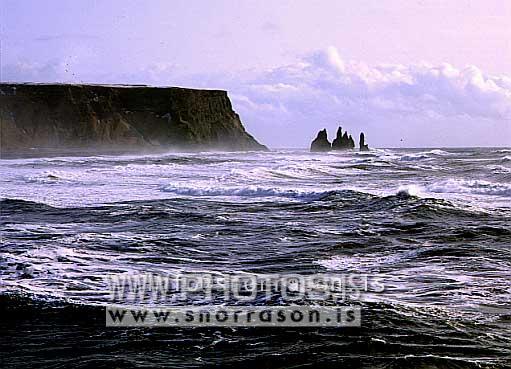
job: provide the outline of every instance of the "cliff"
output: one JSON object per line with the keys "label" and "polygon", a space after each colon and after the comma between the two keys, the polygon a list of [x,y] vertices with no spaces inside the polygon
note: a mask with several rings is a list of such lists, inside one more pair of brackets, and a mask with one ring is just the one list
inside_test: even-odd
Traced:
{"label": "cliff", "polygon": [[226,91],[214,90],[198,90],[172,87],[48,84],[11,84],[1,83],[0,88],[0,107],[1,153],[31,149],[60,148],[134,149],[141,148],[162,148],[192,150],[222,149],[227,150],[266,150],[244,128],[238,115],[234,112]]}

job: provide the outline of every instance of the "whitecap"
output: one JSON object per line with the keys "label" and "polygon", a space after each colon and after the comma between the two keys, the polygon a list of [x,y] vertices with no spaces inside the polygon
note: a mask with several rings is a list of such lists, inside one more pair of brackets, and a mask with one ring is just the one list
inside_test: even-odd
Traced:
{"label": "whitecap", "polygon": [[426,153],[443,156],[447,155],[451,155],[452,153],[447,152],[443,150],[438,149],[434,149],[427,152]]}
{"label": "whitecap", "polygon": [[399,158],[400,161],[417,161],[425,159],[430,159],[430,158],[427,154],[423,153],[418,153],[416,154],[408,154],[404,155]]}
{"label": "whitecap", "polygon": [[420,187],[412,184],[413,185],[408,185],[400,186],[395,194],[399,197],[405,197],[418,196],[422,192]]}
{"label": "whitecap", "polygon": [[248,186],[242,187],[217,187],[213,186],[193,187],[171,185],[163,188],[162,191],[173,193],[178,195],[206,197],[214,197],[218,196],[225,197],[277,197],[292,198],[310,200],[318,199],[333,192],[331,191],[297,190],[298,189],[286,189],[271,187]]}
{"label": "whitecap", "polygon": [[54,171],[47,171],[33,175],[26,176],[25,178],[26,182],[31,183],[47,184],[66,183],[70,183],[77,180],[77,175],[69,172],[62,171],[58,171],[52,170]]}
{"label": "whitecap", "polygon": [[436,193],[449,193],[472,194],[487,195],[511,197],[511,184],[497,183],[481,180],[448,179],[450,180],[435,183],[427,187],[428,191]]}

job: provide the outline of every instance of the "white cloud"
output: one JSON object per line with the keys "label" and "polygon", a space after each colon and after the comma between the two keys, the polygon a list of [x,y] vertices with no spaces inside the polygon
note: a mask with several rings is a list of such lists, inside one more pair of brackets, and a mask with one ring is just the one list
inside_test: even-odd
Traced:
{"label": "white cloud", "polygon": [[275,69],[261,75],[250,83],[248,90],[252,96],[261,99],[269,99],[290,104],[300,103],[299,99],[310,100],[323,105],[323,101],[315,101],[326,94],[333,98],[342,107],[347,98],[354,104],[364,105],[368,104],[379,113],[389,113],[402,115],[419,114],[429,110],[433,111],[444,117],[468,115],[473,118],[511,119],[511,91],[508,78],[487,76],[475,66],[469,66],[463,69],[458,69],[448,64],[434,66],[425,64],[405,66],[401,65],[369,66],[363,63],[344,63],[334,48],[329,48],[324,52],[317,53],[308,58],[306,62]]}
{"label": "white cloud", "polygon": [[[379,145],[455,146],[472,145],[511,145],[511,78],[507,76],[488,76],[475,66],[458,68],[446,63],[439,65],[422,64],[410,65],[381,65],[371,66],[364,63],[344,61],[334,47],[310,55],[294,64],[268,70],[249,80],[228,86],[238,97],[236,105],[260,138],[268,137],[270,145],[305,145],[318,129],[327,127],[332,135],[338,122],[358,135],[359,130],[365,130],[370,140]],[[289,131],[281,130],[276,134],[274,127],[277,122]],[[240,96],[244,96],[250,104],[244,103]],[[268,105],[275,106],[271,110]]]}

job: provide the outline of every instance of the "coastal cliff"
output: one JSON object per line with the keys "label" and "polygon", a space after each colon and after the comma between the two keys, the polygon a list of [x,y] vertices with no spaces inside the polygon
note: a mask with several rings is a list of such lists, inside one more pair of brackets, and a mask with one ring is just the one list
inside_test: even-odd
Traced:
{"label": "coastal cliff", "polygon": [[171,87],[104,85],[38,84],[12,84],[0,83],[0,121],[2,154],[30,149],[63,148],[87,148],[129,150],[141,148],[200,150],[214,149],[235,151],[240,150],[266,150],[265,146],[258,143],[244,128],[237,113],[233,109],[226,91],[216,90],[200,90]]}

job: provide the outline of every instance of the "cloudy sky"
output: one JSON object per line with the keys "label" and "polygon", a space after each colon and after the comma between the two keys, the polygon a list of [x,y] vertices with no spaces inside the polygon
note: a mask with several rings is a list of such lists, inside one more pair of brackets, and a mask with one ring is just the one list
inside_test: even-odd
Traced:
{"label": "cloudy sky", "polygon": [[227,89],[235,107],[248,129],[261,141],[273,147],[306,147],[319,129],[328,128],[331,137],[339,124],[356,134],[363,129],[370,145],[380,147],[499,146],[511,144],[511,0],[321,0],[238,1],[232,0],[106,1],[92,0],[70,1],[0,0],[0,26],[1,38],[0,81],[115,83],[136,83]]}

